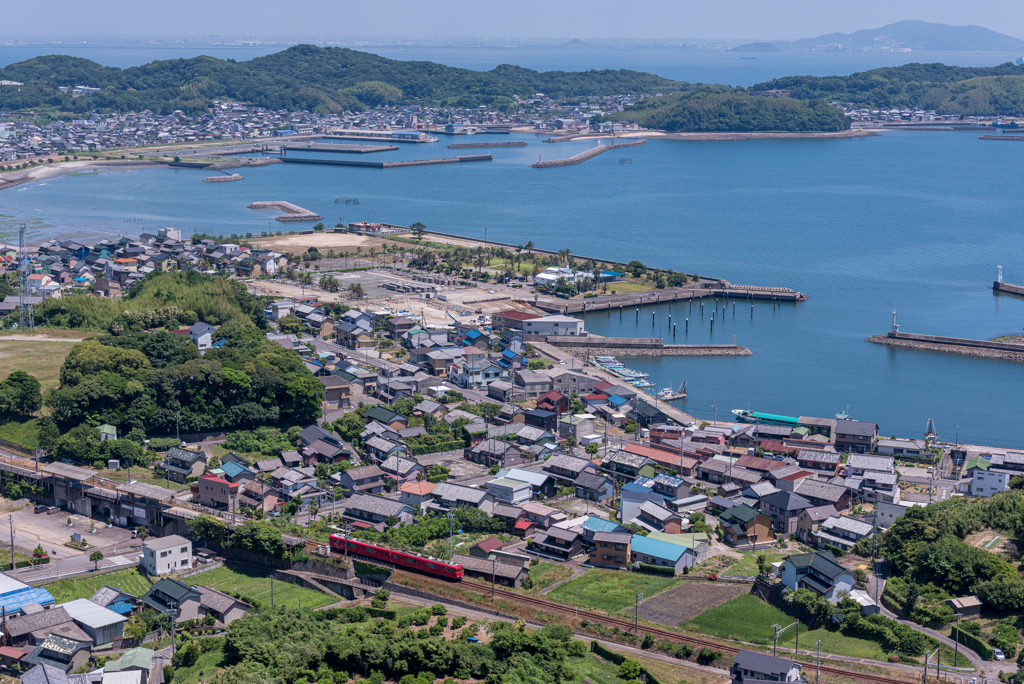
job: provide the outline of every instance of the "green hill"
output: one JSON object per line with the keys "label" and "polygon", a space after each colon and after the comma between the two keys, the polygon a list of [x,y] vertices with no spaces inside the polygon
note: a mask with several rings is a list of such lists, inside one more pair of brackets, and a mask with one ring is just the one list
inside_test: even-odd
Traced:
{"label": "green hill", "polygon": [[[498,105],[510,102],[513,95],[530,96],[539,91],[553,97],[671,92],[696,88],[690,84],[630,70],[591,70],[584,72],[541,72],[505,64],[486,72],[450,67],[430,62],[393,60],[355,50],[302,45],[245,62],[207,57],[158,61],[142,66],[123,69],[106,67],[86,59],[57,55],[44,56],[9,65],[0,71],[0,79],[25,83],[18,89],[8,88],[0,93],[0,111],[49,106],[64,112],[89,112],[99,109],[169,112],[180,109],[190,113],[208,108],[215,99],[239,101],[273,109],[306,110],[324,113],[346,109],[361,110],[386,102],[418,102],[444,106]],[[75,98],[57,88],[79,84],[102,90]]]}
{"label": "green hill", "polygon": [[759,53],[780,53],[785,51],[776,45],[768,42],[755,42],[734,47],[731,51],[736,52]]}
{"label": "green hill", "polygon": [[840,76],[823,77],[795,76],[777,79],[750,87],[747,92],[764,93],[808,100],[818,99],[848,103],[867,108],[917,108],[949,114],[986,116],[991,115],[1024,115],[1024,66],[1007,63],[993,67],[957,67],[940,64],[919,64],[915,63]]}

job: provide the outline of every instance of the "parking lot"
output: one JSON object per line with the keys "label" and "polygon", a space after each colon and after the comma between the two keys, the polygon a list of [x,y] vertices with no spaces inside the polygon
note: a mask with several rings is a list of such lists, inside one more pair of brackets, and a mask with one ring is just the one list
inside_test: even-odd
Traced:
{"label": "parking lot", "polygon": [[[83,552],[64,546],[75,532],[80,533],[85,540],[94,547],[101,549],[126,549],[130,545],[132,530],[115,527],[106,528],[106,523],[63,511],[54,514],[34,513],[34,506],[27,506],[11,514],[15,530],[15,545],[30,550],[41,543],[48,552],[57,551],[62,559],[81,553],[87,555],[94,549],[88,549]],[[90,527],[95,521],[95,532],[90,534]],[[72,526],[68,528],[67,523],[69,516],[72,521]]]}

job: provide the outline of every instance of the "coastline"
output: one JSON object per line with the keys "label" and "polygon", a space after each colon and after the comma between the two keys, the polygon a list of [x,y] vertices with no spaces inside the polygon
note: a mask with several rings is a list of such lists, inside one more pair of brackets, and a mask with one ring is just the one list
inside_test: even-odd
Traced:
{"label": "coastline", "polygon": [[0,173],[0,191],[23,184],[54,178],[71,173],[103,169],[112,170],[131,170],[141,168],[169,168],[167,164],[158,162],[142,160],[91,160],[83,161],[62,162],[34,168]]}

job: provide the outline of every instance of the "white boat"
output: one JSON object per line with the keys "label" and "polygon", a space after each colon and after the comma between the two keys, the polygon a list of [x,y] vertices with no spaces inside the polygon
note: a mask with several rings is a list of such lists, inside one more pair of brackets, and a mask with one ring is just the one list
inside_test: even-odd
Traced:
{"label": "white boat", "polygon": [[685,380],[676,391],[670,387],[664,388],[657,394],[657,398],[664,401],[670,401],[687,397],[686,384]]}

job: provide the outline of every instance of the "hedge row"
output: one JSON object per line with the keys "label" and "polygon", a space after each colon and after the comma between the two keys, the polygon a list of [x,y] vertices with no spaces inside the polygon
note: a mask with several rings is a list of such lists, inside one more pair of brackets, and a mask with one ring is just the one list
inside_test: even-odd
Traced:
{"label": "hedge row", "polygon": [[988,644],[977,637],[963,630],[959,630],[954,626],[951,631],[951,637],[955,640],[973,650],[985,660],[991,661],[994,657],[993,647]]}
{"label": "hedge row", "polygon": [[[23,560],[17,561],[15,565],[16,568],[22,568],[37,565],[49,564],[50,560],[50,556],[46,556],[33,560],[35,561]],[[11,570],[11,563],[7,563],[0,565],[0,571],[7,571]]]}
{"label": "hedge row", "polygon": [[370,617],[387,619],[388,620],[393,620],[397,619],[397,614],[396,610],[368,607],[367,612]]}
{"label": "hedge row", "polygon": [[[617,665],[621,664],[626,658],[626,656],[608,649],[596,640],[591,640],[591,651],[603,658],[612,662]],[[649,684],[662,684],[648,669],[641,666],[641,678]]]}
{"label": "hedge row", "polygon": [[671,566],[661,566],[644,563],[639,563],[639,571],[650,574],[661,575],[669,577],[675,577],[675,568]]}

